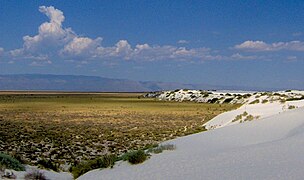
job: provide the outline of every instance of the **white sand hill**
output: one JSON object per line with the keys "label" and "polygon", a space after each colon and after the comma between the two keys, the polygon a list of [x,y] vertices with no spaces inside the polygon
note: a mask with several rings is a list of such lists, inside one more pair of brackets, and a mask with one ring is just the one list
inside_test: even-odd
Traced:
{"label": "white sand hill", "polygon": [[[259,119],[230,126],[175,139],[167,142],[176,145],[176,150],[172,151],[164,151],[164,153],[153,155],[150,159],[139,165],[131,165],[126,162],[117,162],[113,169],[94,170],[87,173],[80,177],[79,180],[95,179],[116,180],[121,179],[125,180],[158,179],[164,179],[168,180],[173,179],[274,179],[302,179],[304,175],[303,167],[304,165],[304,100],[281,103],[277,102],[270,103],[246,104],[236,110],[222,114],[218,116],[208,123],[208,125],[220,125],[221,128],[230,122],[232,118],[246,110],[248,114],[259,115]],[[297,108],[288,109],[291,105]],[[286,108],[281,108],[285,105]]]}

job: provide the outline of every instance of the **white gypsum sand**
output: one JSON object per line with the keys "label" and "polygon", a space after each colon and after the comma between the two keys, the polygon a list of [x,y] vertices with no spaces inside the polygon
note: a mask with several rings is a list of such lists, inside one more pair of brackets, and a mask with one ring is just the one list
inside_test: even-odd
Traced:
{"label": "white gypsum sand", "polygon": [[[249,105],[251,110],[247,113],[260,113],[263,118],[259,120],[234,125],[201,133],[179,138],[167,142],[175,145],[177,150],[171,151],[164,151],[163,153],[154,155],[142,164],[136,165],[131,165],[126,162],[117,162],[113,169],[93,170],[78,178],[81,180],[88,179],[173,179],[302,179],[304,172],[302,168],[304,164],[304,158],[302,154],[304,151],[304,107],[277,112],[280,107],[275,103]],[[303,101],[298,101],[286,102],[299,106],[303,106]],[[242,108],[238,111],[242,112]],[[224,118],[224,114],[220,115]]]}

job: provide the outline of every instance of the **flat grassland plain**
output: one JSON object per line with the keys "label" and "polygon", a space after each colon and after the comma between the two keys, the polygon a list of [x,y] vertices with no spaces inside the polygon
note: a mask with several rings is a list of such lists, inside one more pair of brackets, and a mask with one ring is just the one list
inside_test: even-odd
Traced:
{"label": "flat grassland plain", "polygon": [[188,102],[166,102],[148,98],[139,98],[143,94],[137,93],[65,93],[43,92],[0,92],[0,152],[5,152],[28,164],[47,166],[55,166],[64,171],[66,164],[73,166],[83,160],[90,160],[105,154],[110,153],[119,155],[129,150],[143,149],[162,141],[199,132],[204,131],[203,124],[222,112],[237,108],[240,105],[222,104],[211,104]]}

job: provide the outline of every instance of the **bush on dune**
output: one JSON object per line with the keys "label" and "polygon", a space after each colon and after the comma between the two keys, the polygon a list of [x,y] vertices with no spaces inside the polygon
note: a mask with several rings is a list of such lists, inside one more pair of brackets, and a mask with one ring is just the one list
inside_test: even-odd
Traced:
{"label": "bush on dune", "polygon": [[132,164],[138,164],[143,162],[147,159],[148,155],[142,150],[138,150],[140,151],[135,151],[130,153],[128,158],[128,162],[130,162]]}
{"label": "bush on dune", "polygon": [[122,155],[119,159],[120,160],[127,161],[132,164],[139,164],[143,162],[148,158],[149,154],[146,154],[144,150],[136,150],[138,151],[134,151],[128,152]]}
{"label": "bush on dune", "polygon": [[2,153],[0,153],[0,168],[4,168],[11,169],[18,171],[24,171],[25,169],[25,167],[16,159],[6,154]]}
{"label": "bush on dune", "polygon": [[151,153],[158,154],[163,152],[165,150],[171,150],[171,151],[176,149],[176,146],[172,144],[162,144],[164,145],[160,145],[154,148],[148,149],[148,151],[146,152]]}
{"label": "bush on dune", "polygon": [[104,168],[113,167],[115,163],[117,160],[117,156],[115,155],[105,155],[100,158],[92,160],[86,161],[80,163],[74,167],[72,167],[71,171],[75,179],[76,178],[80,176],[91,170],[100,168]]}
{"label": "bush on dune", "polygon": [[250,104],[256,104],[260,102],[260,100],[258,99],[255,100],[249,103]]}

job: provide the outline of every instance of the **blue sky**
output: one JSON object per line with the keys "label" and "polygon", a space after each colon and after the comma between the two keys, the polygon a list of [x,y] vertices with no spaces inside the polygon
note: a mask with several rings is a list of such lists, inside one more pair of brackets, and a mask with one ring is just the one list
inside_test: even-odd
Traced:
{"label": "blue sky", "polygon": [[91,75],[115,78],[122,78],[145,81],[165,81],[189,83],[204,83],[218,85],[231,85],[272,88],[291,88],[304,89],[304,1],[299,1],[259,0],[253,1],[240,0],[228,1],[178,1],[142,1],[114,1],[6,1],[2,0],[0,4],[0,74],[22,74],[27,73]]}

